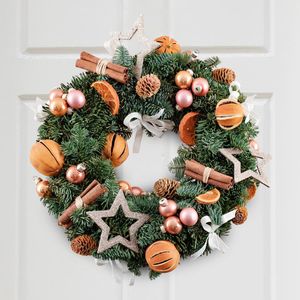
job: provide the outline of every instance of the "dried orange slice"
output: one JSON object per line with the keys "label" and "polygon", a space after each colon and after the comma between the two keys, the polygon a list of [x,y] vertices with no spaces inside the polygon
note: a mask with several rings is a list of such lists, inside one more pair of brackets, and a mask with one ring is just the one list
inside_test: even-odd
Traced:
{"label": "dried orange slice", "polygon": [[196,112],[190,112],[185,115],[184,116],[180,122],[179,127],[179,135],[181,140],[186,144],[191,146],[195,144],[195,129],[198,119],[198,115],[200,114]]}
{"label": "dried orange slice", "polygon": [[247,188],[247,194],[245,200],[249,201],[253,199],[256,193],[257,187],[255,183],[252,184],[252,185]]}
{"label": "dried orange slice", "polygon": [[213,204],[217,202],[220,198],[220,191],[217,189],[215,188],[203,194],[201,194],[196,197],[196,201],[201,204]]}
{"label": "dried orange slice", "polygon": [[120,105],[119,98],[117,93],[113,86],[106,81],[96,81],[90,86],[96,89],[99,94],[100,94],[103,100],[110,108],[112,115],[114,115],[118,114]]}

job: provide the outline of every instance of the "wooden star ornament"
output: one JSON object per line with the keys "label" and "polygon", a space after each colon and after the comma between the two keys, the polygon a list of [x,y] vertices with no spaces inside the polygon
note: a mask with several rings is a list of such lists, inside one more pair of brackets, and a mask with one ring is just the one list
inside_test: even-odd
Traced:
{"label": "wooden star ornament", "polygon": [[238,149],[232,148],[223,148],[219,150],[222,155],[223,155],[234,164],[234,182],[236,183],[241,181],[250,177],[252,177],[259,181],[263,184],[268,187],[270,187],[268,180],[263,171],[263,167],[266,162],[267,159],[269,159],[269,156],[265,155],[261,152],[255,151],[251,151],[250,149],[251,154],[257,158],[259,158],[263,159],[263,163],[258,163],[257,165],[258,173],[255,172],[251,170],[248,170],[244,172],[241,172],[241,165],[240,161],[233,155],[240,154],[244,151]]}
{"label": "wooden star ornament", "polygon": [[143,65],[144,57],[155,49],[160,45],[158,42],[148,39],[144,34],[144,20],[143,15],[140,15],[130,30],[126,32],[115,32],[111,34],[111,39],[105,42],[104,46],[108,52],[113,56],[117,48],[117,47],[121,46],[121,40],[130,40],[136,35],[138,40],[142,45],[142,50],[136,54],[137,58],[135,69],[135,74],[138,79],[141,77],[142,69]]}
{"label": "wooden star ornament", "polygon": [[[117,195],[110,209],[101,211],[91,211],[86,213],[102,230],[99,244],[97,253],[100,253],[112,247],[117,244],[121,244],[135,252],[138,252],[139,250],[137,243],[137,238],[136,236],[137,232],[142,225],[150,219],[149,215],[141,213],[131,211],[128,206],[126,199],[122,190],[120,190]],[[114,217],[120,207],[121,207],[126,218],[136,219],[137,221],[129,227],[129,234],[130,238],[127,239],[119,235],[110,239],[109,238],[110,228],[103,220],[103,218]]]}

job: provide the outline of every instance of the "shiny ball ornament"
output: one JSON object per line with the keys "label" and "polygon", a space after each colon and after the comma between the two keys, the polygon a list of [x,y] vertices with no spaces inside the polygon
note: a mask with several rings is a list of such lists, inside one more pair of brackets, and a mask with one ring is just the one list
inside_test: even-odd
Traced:
{"label": "shiny ball ornament", "polygon": [[162,198],[159,202],[159,212],[161,216],[165,217],[169,217],[175,215],[177,211],[177,205],[175,201],[166,199],[167,198]]}
{"label": "shiny ball ornament", "polygon": [[144,190],[139,187],[135,186],[133,186],[132,188],[131,186],[131,191],[132,195],[137,196],[143,195],[144,194]]}
{"label": "shiny ball ornament", "polygon": [[54,89],[50,91],[49,96],[49,100],[51,101],[55,99],[56,98],[62,98],[63,96],[63,91],[59,89]]}
{"label": "shiny ball ornament", "polygon": [[184,89],[180,89],[176,94],[176,102],[180,109],[181,108],[185,108],[190,107],[193,102],[193,97],[192,93],[188,90]]}
{"label": "shiny ball ornament", "polygon": [[191,85],[193,81],[193,71],[191,70],[188,70],[184,71],[180,71],[176,74],[175,78],[175,82],[177,86],[181,89],[188,89]]}
{"label": "shiny ball ornament", "polygon": [[113,133],[109,133],[106,139],[106,143],[103,150],[103,154],[106,158],[111,160],[113,167],[117,167],[121,165],[128,157],[129,154],[128,147],[126,140],[121,136],[117,134]]}
{"label": "shiny ball ornament", "polygon": [[127,181],[121,180],[119,181],[118,182],[119,188],[125,193],[131,193],[131,188],[130,184]]}
{"label": "shiny ball ornament", "polygon": [[71,89],[68,91],[67,100],[68,105],[74,109],[78,109],[82,108],[85,104],[86,103],[86,99],[84,95],[80,90]]}
{"label": "shiny ball ornament", "polygon": [[54,141],[50,140],[41,140],[32,145],[30,153],[30,160],[33,167],[40,173],[46,176],[54,176],[58,174],[62,168],[64,164],[64,155],[59,144]]}
{"label": "shiny ball ornament", "polygon": [[251,150],[258,151],[259,150],[259,146],[257,142],[253,139],[250,139],[249,142],[249,146]]}
{"label": "shiny ball ornament", "polygon": [[204,96],[208,93],[209,89],[209,85],[208,81],[204,78],[199,77],[199,78],[194,79],[193,83],[192,84],[192,91],[194,95],[199,96]]}
{"label": "shiny ball ornament", "polygon": [[86,175],[85,172],[85,168],[81,165],[83,164],[76,165],[78,166],[73,165],[68,168],[66,172],[66,178],[69,182],[74,184],[78,184],[84,181]]}
{"label": "shiny ball ornament", "polygon": [[56,98],[52,100],[51,100],[49,105],[49,109],[50,111],[53,115],[58,117],[63,116],[68,112],[68,109],[67,102],[61,98]]}
{"label": "shiny ball ornament", "polygon": [[155,242],[148,247],[145,253],[145,258],[148,265],[150,269],[156,272],[161,273],[166,273],[174,270],[178,265],[180,261],[180,255],[174,244],[168,241],[161,240]]}
{"label": "shiny ball ornament", "polygon": [[36,192],[39,197],[44,198],[50,196],[51,192],[49,185],[49,181],[47,180],[43,180],[41,179],[37,182],[36,187]]}
{"label": "shiny ball ornament", "polygon": [[231,130],[237,127],[242,123],[244,115],[244,110],[241,104],[235,100],[233,99],[224,99],[220,101],[219,101],[216,107],[215,112],[216,119],[218,124],[222,129],[227,130]]}
{"label": "shiny ball ornament", "polygon": [[167,218],[166,218],[163,226],[165,231],[168,233],[175,235],[179,234],[182,230],[182,226],[181,222],[179,218],[175,216],[171,216]]}
{"label": "shiny ball ornament", "polygon": [[191,227],[189,226],[194,226],[197,222],[199,218],[198,214],[194,208],[190,207],[188,208],[183,208],[180,213],[179,216],[181,222],[185,225]]}

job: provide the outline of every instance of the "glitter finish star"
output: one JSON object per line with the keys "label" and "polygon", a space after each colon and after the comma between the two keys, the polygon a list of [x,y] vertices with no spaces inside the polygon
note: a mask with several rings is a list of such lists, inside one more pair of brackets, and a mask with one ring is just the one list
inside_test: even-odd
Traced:
{"label": "glitter finish star", "polygon": [[[136,236],[137,232],[142,225],[149,220],[149,215],[131,211],[128,206],[126,199],[122,190],[120,190],[117,195],[110,209],[101,211],[93,211],[87,212],[88,216],[100,227],[102,231],[98,248],[98,254],[112,247],[117,244],[121,244],[133,251],[138,252],[139,250],[137,243],[137,238]],[[103,220],[103,218],[114,217],[120,207],[121,207],[126,218],[136,219],[137,221],[129,227],[129,240],[119,235],[110,239],[109,238],[110,228]]]}
{"label": "glitter finish star", "polygon": [[[234,158],[234,154],[241,154],[242,152],[241,150],[233,148],[223,148],[219,150],[222,154],[223,155],[234,164],[234,182],[236,183],[241,181],[250,177],[252,177],[259,181],[266,186],[269,187],[269,185],[268,180],[263,171],[263,166],[266,162],[266,160],[262,163],[258,163],[257,165],[258,173],[255,172],[251,170],[248,170],[244,172],[241,172],[241,164],[239,160],[235,157]],[[267,155],[265,155],[261,152],[255,151],[250,150],[252,155],[256,157],[257,158],[267,159]]]}
{"label": "glitter finish star", "polygon": [[121,46],[121,40],[131,40],[135,36],[137,37],[138,41],[142,44],[143,48],[140,52],[136,54],[137,56],[137,60],[135,68],[135,74],[137,78],[141,78],[142,69],[143,65],[144,57],[158,47],[160,44],[155,41],[148,39],[144,34],[144,19],[141,14],[132,27],[128,32],[115,32],[111,34],[111,39],[105,42],[104,46],[108,52],[113,56],[117,47]]}

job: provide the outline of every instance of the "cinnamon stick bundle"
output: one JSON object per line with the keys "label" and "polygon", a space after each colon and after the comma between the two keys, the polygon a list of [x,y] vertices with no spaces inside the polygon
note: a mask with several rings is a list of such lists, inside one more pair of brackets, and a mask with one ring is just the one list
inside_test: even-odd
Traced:
{"label": "cinnamon stick bundle", "polygon": [[91,54],[87,52],[84,51],[80,53],[80,59],[77,59],[76,62],[75,66],[82,69],[92,72],[100,74],[99,71],[99,63],[106,63],[106,68],[104,68],[105,72],[101,74],[107,76],[123,84],[127,82],[128,78],[128,68],[125,67],[117,64],[113,64],[112,62],[106,61]]}
{"label": "cinnamon stick bundle", "polygon": [[89,186],[81,193],[79,197],[77,197],[73,203],[66,209],[58,219],[58,224],[66,228],[70,227],[72,225],[71,216],[78,208],[82,207],[87,206],[95,202],[97,198],[107,191],[107,189],[96,180],[93,180]]}
{"label": "cinnamon stick bundle", "polygon": [[[233,184],[233,178],[230,176],[223,174],[212,169],[211,170],[208,177],[207,183],[213,185],[222,189],[226,189],[227,190],[231,188]],[[205,166],[198,162],[194,160],[186,160],[185,163],[185,175],[202,182],[204,182],[205,172],[206,166]]]}

